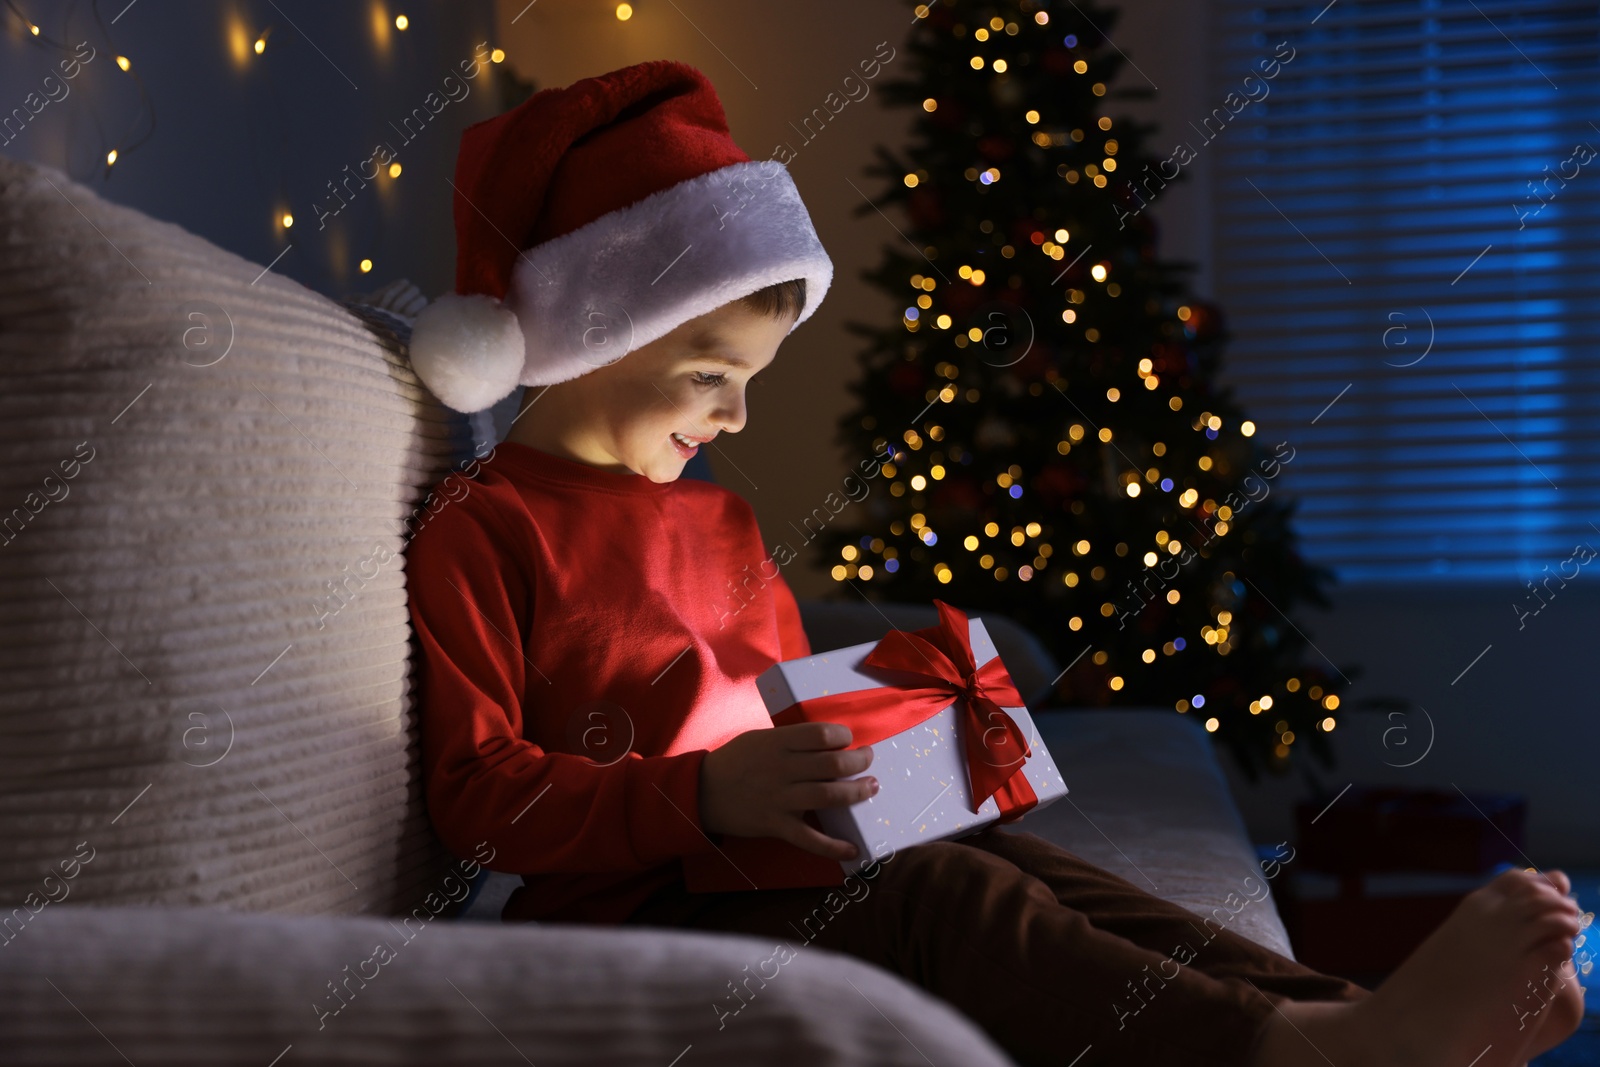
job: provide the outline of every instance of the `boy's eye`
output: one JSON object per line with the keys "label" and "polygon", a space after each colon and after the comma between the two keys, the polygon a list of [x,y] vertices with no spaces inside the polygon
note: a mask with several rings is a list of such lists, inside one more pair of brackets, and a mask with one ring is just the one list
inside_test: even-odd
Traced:
{"label": "boy's eye", "polygon": [[696,372],[691,376],[695,382],[700,385],[710,387],[716,387],[722,385],[726,379],[725,375],[706,372]]}

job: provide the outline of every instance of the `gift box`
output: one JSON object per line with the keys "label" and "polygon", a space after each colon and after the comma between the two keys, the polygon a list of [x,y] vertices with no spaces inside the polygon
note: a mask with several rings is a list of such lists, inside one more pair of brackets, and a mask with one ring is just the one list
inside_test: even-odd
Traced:
{"label": "gift box", "polygon": [[774,838],[721,837],[718,852],[684,858],[685,886],[693,892],[842,884],[845,875],[862,871],[904,848],[930,841],[962,837],[998,822],[1013,822],[1067,794],[1067,787],[983,624],[937,599],[940,623],[918,631],[891,630],[883,639],[775,664],[756,683],[776,726],[808,721],[845,723],[852,730],[851,748],[871,746],[875,757],[861,775],[879,779],[880,793],[855,805],[806,812],[805,820],[832,837],[853,842],[860,852],[856,859],[835,862]]}

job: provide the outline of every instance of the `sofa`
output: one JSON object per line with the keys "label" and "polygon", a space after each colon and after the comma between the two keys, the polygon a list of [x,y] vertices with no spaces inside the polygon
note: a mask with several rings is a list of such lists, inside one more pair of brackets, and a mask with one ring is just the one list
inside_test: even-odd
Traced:
{"label": "sofa", "polygon": [[[713,1007],[735,976],[774,947],[751,937],[659,929],[498,923],[499,909],[517,876],[486,857],[448,856],[430,829],[422,797],[404,551],[409,536],[469,487],[487,427],[442,407],[410,372],[404,342],[422,295],[406,283],[336,301],[178,228],[106,200],[51,167],[0,160],[0,1064],[683,1064],[924,1065],[923,1049],[968,1067],[1011,1063],[989,1037],[949,1006],[892,973],[820,948],[801,953],[736,1018],[719,1027]],[[1071,792],[1006,829],[1037,834],[1288,956],[1291,950],[1270,893],[1241,909],[1225,907],[1273,871],[1249,841],[1204,730],[1170,709],[1055,709],[1040,701],[1059,668],[1036,638],[1002,616],[982,614]],[[803,625],[819,651],[934,623],[932,606],[803,601]]]}

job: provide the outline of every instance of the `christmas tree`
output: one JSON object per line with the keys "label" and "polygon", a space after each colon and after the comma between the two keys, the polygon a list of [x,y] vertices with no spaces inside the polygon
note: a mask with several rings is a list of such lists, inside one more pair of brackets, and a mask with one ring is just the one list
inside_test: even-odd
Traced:
{"label": "christmas tree", "polygon": [[854,525],[832,527],[818,539],[834,578],[867,598],[927,604],[936,596],[972,614],[999,612],[1032,629],[1065,667],[1048,704],[1163,706],[1194,716],[1236,755],[1247,774],[1286,767],[1307,746],[1328,766],[1341,691],[1357,669],[1327,663],[1288,613],[1301,601],[1328,605],[1323,587],[1336,577],[1298,555],[1289,502],[1273,480],[1294,460],[1293,441],[1264,441],[1217,378],[1226,333],[1219,310],[1186,293],[1184,265],[1161,261],[1146,201],[1173,176],[1167,153],[1146,153],[1154,127],[1116,117],[1108,104],[1140,93],[1109,88],[1125,59],[1108,37],[1117,13],[1086,2],[942,0],[916,7],[901,78],[880,87],[888,104],[917,108],[911,143],[901,155],[881,145],[870,173],[888,186],[862,213],[902,204],[911,224],[865,277],[891,295],[893,320],[849,327],[868,341],[854,407],[841,421],[839,440],[852,456],[893,454]]}

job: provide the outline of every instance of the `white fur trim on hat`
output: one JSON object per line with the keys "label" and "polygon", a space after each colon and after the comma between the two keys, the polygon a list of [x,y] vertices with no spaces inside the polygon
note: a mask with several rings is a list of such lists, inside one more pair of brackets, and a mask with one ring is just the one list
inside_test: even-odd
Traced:
{"label": "white fur trim on hat", "polygon": [[807,281],[806,303],[793,326],[808,320],[829,289],[834,271],[787,168],[773,159],[734,164],[688,179],[523,252],[516,261],[506,301],[522,324],[527,358],[519,381],[526,386],[564,382],[612,362],[694,318],[778,282],[801,278]]}
{"label": "white fur trim on hat", "polygon": [[525,366],[525,338],[515,313],[489,295],[447,293],[422,309],[416,319],[408,346],[412,367],[425,386],[447,406],[465,414],[485,409],[512,393]]}

